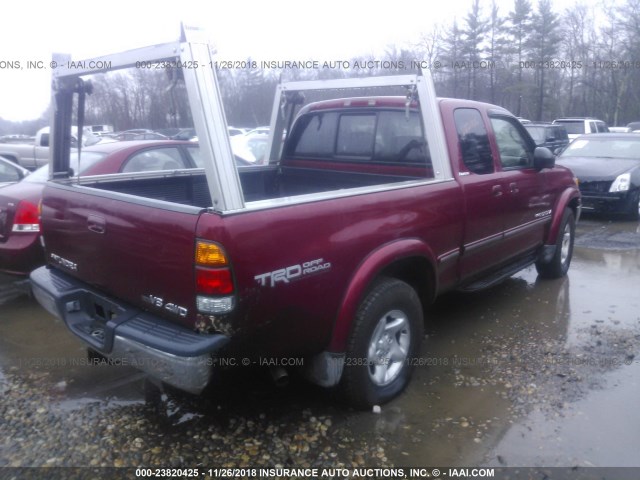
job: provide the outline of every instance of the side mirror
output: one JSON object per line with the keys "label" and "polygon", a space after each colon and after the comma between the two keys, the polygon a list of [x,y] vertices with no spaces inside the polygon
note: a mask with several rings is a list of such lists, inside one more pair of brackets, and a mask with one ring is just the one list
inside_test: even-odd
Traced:
{"label": "side mirror", "polygon": [[534,168],[539,171],[548,168],[553,168],[555,165],[555,156],[548,148],[544,147],[537,147],[534,152]]}

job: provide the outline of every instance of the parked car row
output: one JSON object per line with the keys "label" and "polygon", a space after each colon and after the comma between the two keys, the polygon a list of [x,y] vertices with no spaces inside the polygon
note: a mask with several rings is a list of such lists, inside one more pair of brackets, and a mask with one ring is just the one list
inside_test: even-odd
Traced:
{"label": "parked car row", "polygon": [[597,133],[603,133],[610,132],[605,122],[594,118],[584,117],[575,117],[573,118],[560,118],[555,120],[551,123],[545,122],[532,122],[526,119],[520,119],[538,146],[543,146],[548,148],[557,155],[561,153],[571,141],[581,135]]}
{"label": "parked car row", "polygon": [[615,214],[621,214],[632,220],[640,220],[640,122],[631,122],[625,127],[608,127],[604,121],[588,117],[558,118],[551,123],[536,123],[520,117],[521,122],[538,146],[545,146],[557,155],[557,163],[571,169],[576,176],[582,196],[584,212]]}
{"label": "parked car row", "polygon": [[[552,124],[563,128],[567,131],[569,140],[573,140],[580,135],[598,133],[625,133],[640,132],[640,121],[628,123],[626,126],[617,126],[613,127],[609,126],[603,121],[595,118],[587,117],[572,117],[570,118],[560,118],[553,121]],[[546,122],[536,122],[523,118],[518,118],[524,126],[535,125],[540,126],[549,124]]]}

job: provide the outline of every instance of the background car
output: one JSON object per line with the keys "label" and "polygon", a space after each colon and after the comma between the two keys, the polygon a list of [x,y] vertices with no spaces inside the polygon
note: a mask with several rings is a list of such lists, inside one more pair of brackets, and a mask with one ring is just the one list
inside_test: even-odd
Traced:
{"label": "background car", "polygon": [[270,127],[268,126],[260,126],[262,127],[257,127],[247,132],[246,135],[269,135],[270,131]]}
{"label": "background car", "polygon": [[595,133],[608,133],[609,131],[605,122],[601,120],[589,117],[578,117],[574,118],[560,118],[553,121],[553,124],[565,126],[570,140],[576,139],[579,135]]}
{"label": "background car", "polygon": [[583,211],[590,212],[622,213],[634,220],[640,219],[640,134],[629,133],[623,134],[610,134],[585,135],[574,140],[557,159],[556,163],[571,169],[579,182],[579,187],[582,194]]}
{"label": "background car", "polygon": [[530,134],[538,146],[548,147],[553,153],[558,154],[569,144],[569,139],[566,128],[562,125],[547,124],[539,123],[529,123],[524,125],[525,128]]}
{"label": "background car", "polygon": [[195,138],[197,137],[196,132],[194,128],[185,128],[181,129],[171,137],[172,139],[177,140],[191,141]]}
{"label": "background car", "polygon": [[247,130],[243,128],[228,126],[228,130],[229,136],[232,136],[243,135],[247,133]]}
{"label": "background car", "polygon": [[[44,263],[44,253],[39,239],[40,231],[38,205],[49,174],[49,166],[45,165],[15,184],[0,189],[0,271],[5,273],[25,275],[38,266]],[[198,145],[191,142],[167,141],[151,141],[102,143],[83,149],[79,165],[76,152],[72,152],[72,163],[74,170],[84,175],[113,174],[111,173],[167,170],[202,167]]]}
{"label": "background car", "polygon": [[630,122],[626,127],[628,130],[628,132],[632,132],[635,131],[640,130],[640,122],[638,121],[634,121],[636,122]]}
{"label": "background car", "polygon": [[169,138],[161,134],[152,131],[148,132],[136,132],[126,131],[112,136],[115,140],[120,141],[125,141],[148,140],[168,140]]}
{"label": "background car", "polygon": [[230,137],[230,143],[238,165],[260,165],[266,163],[266,156],[268,145],[268,134],[255,134],[237,135]]}
{"label": "background car", "polygon": [[10,160],[0,156],[0,187],[4,187],[20,181],[30,173],[30,171],[18,165]]}

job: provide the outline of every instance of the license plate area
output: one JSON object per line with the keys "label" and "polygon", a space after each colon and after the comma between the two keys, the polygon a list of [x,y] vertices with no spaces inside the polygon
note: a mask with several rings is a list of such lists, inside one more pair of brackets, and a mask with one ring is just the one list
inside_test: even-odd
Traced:
{"label": "license plate area", "polygon": [[65,321],[71,331],[99,352],[108,353],[112,350],[115,328],[121,323],[131,318],[140,311],[136,309],[128,309],[110,300],[87,291],[78,292],[71,298],[65,299]]}

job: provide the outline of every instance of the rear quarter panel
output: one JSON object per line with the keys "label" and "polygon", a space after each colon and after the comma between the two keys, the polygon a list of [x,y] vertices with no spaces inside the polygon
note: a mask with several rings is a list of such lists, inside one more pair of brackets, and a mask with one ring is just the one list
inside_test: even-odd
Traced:
{"label": "rear quarter panel", "polygon": [[[198,226],[197,237],[216,240],[224,246],[232,262],[240,302],[228,325],[252,354],[304,354],[317,353],[327,347],[346,292],[366,258],[382,246],[407,238],[416,239],[429,245],[436,258],[458,248],[462,230],[462,204],[457,182],[449,181],[387,191],[229,215],[222,218],[214,214],[204,214]],[[314,273],[303,273],[314,264],[326,266]],[[453,278],[456,269],[451,264],[448,274]],[[283,271],[291,273],[291,278],[282,279]]]}

